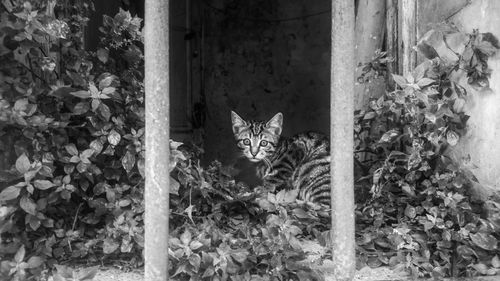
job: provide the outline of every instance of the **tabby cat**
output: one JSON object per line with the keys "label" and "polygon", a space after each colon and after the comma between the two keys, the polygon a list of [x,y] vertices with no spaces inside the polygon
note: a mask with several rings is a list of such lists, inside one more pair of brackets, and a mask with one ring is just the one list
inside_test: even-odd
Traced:
{"label": "tabby cat", "polygon": [[257,175],[262,179],[265,186],[274,186],[276,190],[289,189],[297,189],[299,199],[306,201],[330,205],[330,145],[327,137],[319,133],[310,132],[298,134],[289,138],[281,137],[283,118],[282,113],[278,113],[267,122],[257,121],[246,121],[237,114],[231,110],[232,129],[239,148],[247,159],[253,162],[259,163],[257,167]]}

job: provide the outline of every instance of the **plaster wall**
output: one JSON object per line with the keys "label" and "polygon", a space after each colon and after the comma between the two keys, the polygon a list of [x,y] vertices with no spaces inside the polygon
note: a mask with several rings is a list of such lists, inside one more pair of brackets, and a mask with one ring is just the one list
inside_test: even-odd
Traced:
{"label": "plaster wall", "polygon": [[[494,93],[479,93],[469,88],[469,98],[466,109],[467,113],[471,116],[468,122],[468,131],[467,135],[463,137],[458,147],[453,150],[452,155],[458,158],[470,156],[471,161],[468,165],[479,180],[481,185],[480,194],[486,196],[493,191],[500,191],[500,101],[500,53],[494,57],[489,59],[488,63],[492,71],[490,82],[490,86]],[[479,29],[480,32],[490,32],[500,39],[500,1],[494,0],[474,0],[451,19],[452,22],[456,24],[459,29],[467,32],[471,32],[475,29]]]}
{"label": "plaster wall", "polygon": [[243,1],[217,0],[219,1],[205,1],[211,5],[205,8],[205,37],[204,50],[206,54],[204,75],[206,80],[205,91],[207,106],[207,119],[205,127],[205,159],[210,160],[217,159],[227,164],[236,162],[238,156],[231,129],[230,110],[234,110],[245,119],[268,119],[278,112],[284,113],[284,135],[290,135],[309,130],[329,132],[330,46],[330,33],[331,27],[330,0],[307,1],[301,0]]}

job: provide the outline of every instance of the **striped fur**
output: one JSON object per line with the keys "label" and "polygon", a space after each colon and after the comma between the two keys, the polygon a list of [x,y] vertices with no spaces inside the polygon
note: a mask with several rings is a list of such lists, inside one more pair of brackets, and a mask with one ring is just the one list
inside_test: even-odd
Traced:
{"label": "striped fur", "polygon": [[290,138],[280,137],[283,118],[281,113],[277,114],[267,122],[257,121],[245,121],[234,112],[231,112],[233,129],[237,144],[244,156],[253,162],[258,162],[257,174],[263,181],[264,185],[274,187],[278,190],[287,189],[295,189],[299,191],[299,199],[315,203],[330,204],[330,145],[327,137],[319,133],[309,132],[296,135]]}

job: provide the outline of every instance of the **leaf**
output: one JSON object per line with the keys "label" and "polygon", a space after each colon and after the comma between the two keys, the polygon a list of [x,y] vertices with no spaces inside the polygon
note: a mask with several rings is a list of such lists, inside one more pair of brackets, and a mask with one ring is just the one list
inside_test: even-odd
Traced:
{"label": "leaf", "polygon": [[213,266],[209,266],[204,272],[202,276],[202,278],[210,277],[214,275],[215,274],[215,270],[214,270]]}
{"label": "leaf", "polygon": [[69,160],[70,163],[79,163],[81,159],[77,156],[72,156]]}
{"label": "leaf", "polygon": [[377,113],[373,111],[369,112],[367,112],[363,117],[364,120],[370,120],[376,117],[377,115]]}
{"label": "leaf", "polygon": [[404,212],[404,213],[407,217],[412,219],[416,217],[416,210],[413,206],[409,205],[408,204]]}
{"label": "leaf", "polygon": [[19,202],[21,208],[28,213],[32,215],[36,216],[37,212],[36,209],[37,205],[36,204],[32,199],[25,195],[21,198],[20,203]]}
{"label": "leaf", "polygon": [[35,180],[34,183],[34,185],[37,189],[42,190],[46,190],[54,186],[55,186],[55,184],[48,180]]}
{"label": "leaf", "polygon": [[464,99],[460,98],[458,98],[454,101],[453,108],[454,112],[459,113],[463,112],[464,110],[465,103],[466,103]]}
{"label": "leaf", "polygon": [[121,138],[120,134],[113,129],[114,130],[111,130],[107,137],[109,143],[115,146],[120,142]]}
{"label": "leaf", "polygon": [[177,267],[177,268],[175,272],[171,277],[174,277],[182,273],[186,273],[187,272],[186,270],[186,266],[187,268],[188,264],[184,263]]}
{"label": "leaf", "polygon": [[240,263],[242,263],[246,261],[249,254],[248,250],[244,249],[236,249],[238,250],[233,250],[230,255],[233,259]]}
{"label": "leaf", "polygon": [[31,165],[31,164],[28,158],[24,152],[22,155],[18,157],[15,164],[16,168],[19,173],[24,174],[30,169]]}
{"label": "leaf", "polygon": [[[145,160],[142,158],[140,158],[137,162],[137,167],[139,172],[143,179],[145,178]],[[170,190],[169,192],[171,193]]]}
{"label": "leaf", "polygon": [[110,86],[115,79],[119,79],[116,76],[112,75],[108,74],[110,73],[106,73],[100,76],[105,76],[104,78],[99,81],[99,85],[98,85],[101,90],[105,88]]}
{"label": "leaf", "polygon": [[190,244],[192,237],[192,235],[188,229],[187,228],[181,236],[180,239],[183,244],[187,246],[188,245]]}
{"label": "leaf", "polygon": [[194,266],[195,271],[198,271],[199,268],[201,263],[201,257],[197,254],[193,254],[189,256],[189,263]]}
{"label": "leaf", "polygon": [[132,202],[128,199],[123,199],[119,201],[118,204],[121,207],[125,207],[130,205],[131,203]]}
{"label": "leaf", "polygon": [[472,259],[473,256],[477,256],[476,252],[470,247],[465,245],[461,245],[457,247],[457,252],[460,258],[464,258],[464,259],[468,260]]}
{"label": "leaf", "polygon": [[179,145],[180,146],[184,144],[181,142],[177,142],[170,139],[169,144],[169,146],[171,150],[175,150],[178,149]]}
{"label": "leaf", "polygon": [[425,112],[425,118],[431,122],[431,123],[435,124],[437,119],[435,114],[434,114],[430,112]]}
{"label": "leaf", "polygon": [[491,263],[494,268],[500,268],[500,257],[499,259],[498,255],[496,255],[492,258]]}
{"label": "leaf", "polygon": [[84,99],[89,98],[91,97],[91,93],[89,91],[81,90],[82,91],[71,92],[70,94],[76,97],[78,97]]}
{"label": "leaf", "polygon": [[22,245],[21,246],[16,253],[14,257],[14,259],[18,264],[22,262],[24,260],[26,251],[25,252],[25,247],[26,246]]}
{"label": "leaf", "polygon": [[82,174],[86,172],[89,166],[89,164],[87,164],[89,163],[79,162],[76,167],[77,171]]}
{"label": "leaf", "polygon": [[383,134],[379,141],[379,143],[388,143],[392,141],[393,139],[399,135],[399,131],[396,129],[392,129]]}
{"label": "leaf", "polygon": [[134,166],[136,161],[135,155],[133,154],[129,151],[128,150],[122,158],[121,161],[123,168],[128,172],[126,173],[130,173]]}
{"label": "leaf", "polygon": [[73,109],[73,114],[80,115],[85,113],[89,111],[90,107],[88,102],[78,102]]}
{"label": "leaf", "polygon": [[98,113],[99,113],[101,117],[103,117],[105,121],[109,121],[109,120],[111,116],[111,112],[108,106],[105,104],[101,102],[98,107]]}
{"label": "leaf", "polygon": [[401,187],[404,192],[408,195],[412,197],[415,197],[416,196],[415,192],[414,187],[411,186],[407,183],[403,183]]}
{"label": "leaf", "polygon": [[481,274],[483,275],[487,275],[488,271],[488,266],[486,266],[486,265],[482,263],[480,263],[472,265],[473,268]]}
{"label": "leaf", "polygon": [[89,82],[89,86],[88,84],[90,94],[92,95],[90,96],[96,98],[98,96],[99,92],[99,91],[95,85],[94,82]]}
{"label": "leaf", "polygon": [[[195,224],[193,219],[192,217],[192,213],[194,206],[195,205],[191,205],[187,207],[184,211],[188,216],[192,223]],[[186,243],[185,243],[186,245],[188,244]]]}
{"label": "leaf", "polygon": [[425,42],[419,42],[416,47],[419,53],[420,53],[426,57],[427,59],[431,60],[437,57],[439,57],[439,55],[432,45],[430,45]]}
{"label": "leaf", "polygon": [[175,179],[174,178],[170,177],[170,184],[169,193],[172,194],[178,195],[178,192],[180,187],[180,183]]}
{"label": "leaf", "polygon": [[423,78],[417,82],[417,85],[421,88],[423,88],[433,83],[435,83],[435,80],[428,78]]}
{"label": "leaf", "polygon": [[472,234],[474,233],[469,234],[470,237],[472,242],[477,246],[483,249],[493,251],[491,250],[496,250],[498,242],[496,238],[490,234],[479,232],[479,233]]}
{"label": "leaf", "polygon": [[113,87],[107,87],[102,90],[102,94],[107,95],[114,93],[116,89]]}
{"label": "leaf", "polygon": [[10,186],[1,191],[0,194],[0,202],[3,201],[8,201],[16,198],[19,196],[21,189],[20,187],[16,186]]}
{"label": "leaf", "polygon": [[92,141],[89,146],[93,151],[94,149],[95,154],[100,154],[103,148],[103,144],[100,139],[96,139]]}
{"label": "leaf", "polygon": [[281,190],[276,196],[276,201],[283,204],[292,203],[296,201],[298,194],[299,191],[297,190]]}
{"label": "leaf", "polygon": [[28,99],[20,99],[16,101],[13,108],[14,108],[15,111],[25,111],[29,103]]}
{"label": "leaf", "polygon": [[110,254],[114,252],[119,248],[120,244],[113,239],[111,238],[107,238],[103,240],[103,246],[102,244],[104,254]]}
{"label": "leaf", "polygon": [[95,151],[92,149],[87,149],[83,151],[82,151],[79,156],[81,161],[87,164],[90,164],[90,161],[87,159],[89,158],[93,155]]}
{"label": "leaf", "polygon": [[452,146],[458,145],[457,144],[459,140],[459,135],[453,131],[451,130],[449,130],[446,135],[447,142]]}
{"label": "leaf", "polygon": [[476,43],[474,47],[480,51],[488,56],[492,56],[497,52],[498,48],[497,48],[490,42],[484,40],[477,43]]}
{"label": "leaf", "polygon": [[103,193],[112,186],[104,182],[100,182],[93,187],[93,192],[95,195],[99,195]]}
{"label": "leaf", "polygon": [[302,219],[311,218],[311,216],[307,213],[303,210],[305,209],[300,208],[296,208],[292,210],[292,212],[297,218]]}
{"label": "leaf", "polygon": [[446,34],[444,36],[444,40],[446,44],[446,46],[454,52],[454,53],[461,54],[464,52],[465,47],[469,40],[469,36],[461,32],[454,32],[456,33]]}
{"label": "leaf", "polygon": [[99,49],[98,49],[96,53],[97,57],[101,62],[106,63],[108,61],[109,55],[109,51],[105,49],[101,48]]}
{"label": "leaf", "polygon": [[190,244],[189,246],[191,250],[196,250],[203,246],[203,242],[202,244],[201,242],[197,240],[193,240]]}
{"label": "leaf", "polygon": [[26,214],[25,221],[29,224],[32,229],[36,231],[40,226],[41,224],[40,218],[39,220],[36,216],[30,214]]}
{"label": "leaf", "polygon": [[82,281],[89,281],[93,280],[93,279],[98,272],[99,266],[93,266],[95,267],[83,268],[85,269],[80,269],[76,275],[77,276],[77,280]]}
{"label": "leaf", "polygon": [[44,259],[38,256],[33,256],[29,258],[27,262],[29,268],[35,268],[39,267],[44,263]]}
{"label": "leaf", "polygon": [[75,145],[76,144],[70,143],[66,145],[65,144],[65,148],[68,153],[73,156],[78,156],[78,150]]}
{"label": "leaf", "polygon": [[402,88],[406,88],[408,84],[407,80],[402,76],[394,74],[392,74],[393,80]]}

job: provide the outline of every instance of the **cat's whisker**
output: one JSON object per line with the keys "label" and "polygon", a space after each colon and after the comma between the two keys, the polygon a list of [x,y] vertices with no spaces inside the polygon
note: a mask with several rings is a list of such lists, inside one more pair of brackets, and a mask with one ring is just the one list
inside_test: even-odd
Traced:
{"label": "cat's whisker", "polygon": [[267,158],[263,158],[263,160],[269,170],[273,169],[272,168],[272,165],[270,160]]}

